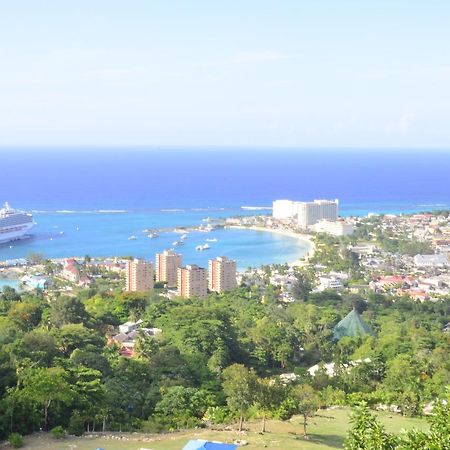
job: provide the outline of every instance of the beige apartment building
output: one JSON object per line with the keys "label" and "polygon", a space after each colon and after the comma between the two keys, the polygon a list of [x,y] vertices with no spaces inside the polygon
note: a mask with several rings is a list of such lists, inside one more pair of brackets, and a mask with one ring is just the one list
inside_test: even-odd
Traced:
{"label": "beige apartment building", "polygon": [[227,257],[217,257],[218,258],[209,261],[209,273],[208,284],[209,290],[221,293],[232,290],[236,287],[237,283],[236,278],[236,261],[228,259]]}
{"label": "beige apartment building", "polygon": [[152,263],[149,262],[142,259],[135,259],[131,261],[127,261],[126,266],[126,291],[130,292],[141,291],[147,291],[153,289],[154,285],[154,271]]}
{"label": "beige apartment building", "polygon": [[203,298],[207,296],[207,270],[196,265],[188,265],[183,268],[178,268],[178,279],[177,284],[179,296],[188,298],[195,297]]}
{"label": "beige apartment building", "polygon": [[177,253],[172,250],[165,250],[161,253],[156,253],[156,281],[166,283],[168,287],[173,287],[177,286],[178,268],[182,267],[182,255]]}

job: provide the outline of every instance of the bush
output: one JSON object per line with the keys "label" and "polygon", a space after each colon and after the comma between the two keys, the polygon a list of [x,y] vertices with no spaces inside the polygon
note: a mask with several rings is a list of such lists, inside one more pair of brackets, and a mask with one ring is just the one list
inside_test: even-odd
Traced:
{"label": "bush", "polygon": [[10,445],[14,448],[19,448],[23,446],[23,440],[22,435],[21,435],[17,433],[11,433],[9,437],[9,441]]}
{"label": "bush", "polygon": [[233,422],[235,418],[233,413],[227,407],[221,406],[212,406],[207,409],[203,419],[214,424],[227,424]]}
{"label": "bush", "polygon": [[50,431],[54,439],[61,439],[65,437],[65,432],[62,426],[56,426]]}
{"label": "bush", "polygon": [[74,411],[71,416],[69,422],[68,429],[68,433],[72,435],[79,436],[83,435],[84,431],[84,419],[83,419],[78,411]]}
{"label": "bush", "polygon": [[152,433],[150,434],[160,433],[164,431],[166,431],[166,427],[161,423],[153,418],[149,418],[147,421],[143,421],[141,427],[141,431],[145,433]]}

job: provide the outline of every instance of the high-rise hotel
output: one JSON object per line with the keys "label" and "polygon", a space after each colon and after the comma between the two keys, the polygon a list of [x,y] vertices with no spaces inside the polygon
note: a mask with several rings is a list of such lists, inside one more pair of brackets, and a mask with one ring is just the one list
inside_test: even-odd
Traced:
{"label": "high-rise hotel", "polygon": [[172,250],[165,250],[161,253],[156,253],[156,282],[163,282],[167,284],[167,287],[173,287],[177,286],[178,268],[182,267],[182,255],[177,253]]}
{"label": "high-rise hotel", "polygon": [[188,265],[183,268],[178,268],[178,295],[181,297],[191,298],[192,297],[205,298],[207,295],[207,288],[208,284],[207,277],[207,270],[196,265]]}
{"label": "high-rise hotel", "polygon": [[303,228],[307,228],[312,225],[313,225],[319,221],[324,219],[332,221],[336,221],[338,217],[338,200],[333,201],[327,200],[315,200],[312,202],[298,202],[297,211],[298,219],[297,219],[299,227]]}
{"label": "high-rise hotel", "polygon": [[324,219],[332,221],[336,221],[338,217],[339,200],[315,200],[311,202],[302,202],[287,200],[277,200],[273,202],[273,218],[280,220],[297,220],[298,227],[307,228]]}
{"label": "high-rise hotel", "polygon": [[154,285],[154,272],[152,263],[149,262],[142,259],[135,259],[126,262],[126,291],[130,292],[141,291],[147,291],[153,289]]}
{"label": "high-rise hotel", "polygon": [[236,262],[225,257],[218,257],[215,259],[209,260],[209,271],[208,284],[209,290],[221,293],[224,292],[229,291],[235,288],[237,284],[236,279]]}

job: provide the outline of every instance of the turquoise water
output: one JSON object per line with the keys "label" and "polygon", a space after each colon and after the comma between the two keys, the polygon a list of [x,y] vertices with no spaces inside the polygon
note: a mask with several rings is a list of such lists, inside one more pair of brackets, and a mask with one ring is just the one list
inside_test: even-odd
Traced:
{"label": "turquoise water", "polygon": [[[239,211],[158,211],[119,213],[70,212],[50,213],[34,213],[37,224],[30,239],[0,245],[0,260],[4,260],[25,257],[31,252],[38,252],[49,258],[59,258],[73,256],[130,256],[154,259],[155,253],[173,247],[173,242],[179,240],[181,234],[172,232],[162,233],[157,238],[151,239],[142,230],[149,228],[156,228],[200,225],[206,217],[220,217],[231,215]],[[209,232],[190,232],[184,246],[176,247],[179,253],[183,254],[185,264],[193,263],[205,266],[210,258],[218,256],[227,256],[237,261],[238,268],[257,267],[263,264],[291,262],[306,254],[310,248],[308,243],[297,239],[268,232],[234,229],[222,229]],[[199,252],[194,247],[206,243],[210,246],[210,250]],[[127,239],[132,235],[137,236],[136,240]],[[207,242],[206,239],[216,239],[216,242]]]}
{"label": "turquoise water", "polygon": [[8,286],[13,288],[17,290],[19,290],[20,282],[17,280],[15,280],[0,278],[0,291],[1,291],[3,287]]}
{"label": "turquoise water", "polygon": [[[153,240],[146,238],[141,229],[199,225],[205,217],[222,217],[255,212],[244,210],[240,206],[270,207],[274,199],[311,200],[317,198],[339,198],[341,215],[364,215],[370,212],[408,212],[450,208],[450,191],[447,186],[450,169],[450,152],[375,150],[347,150],[219,149],[146,149],[115,148],[92,149],[56,148],[51,151],[43,149],[2,149],[1,166],[7,168],[0,176],[0,203],[7,200],[14,207],[32,211],[38,223],[30,240],[0,246],[0,260],[25,257],[31,252],[39,252],[48,257],[129,255],[153,259],[155,252],[171,247],[179,235],[167,234]],[[307,251],[306,246],[294,239],[272,234],[241,230],[224,230],[206,234],[192,234],[184,247],[178,249],[185,257],[185,261],[205,265],[209,257],[227,255],[237,260],[240,268],[278,262],[292,261]],[[219,239],[208,252],[195,252],[195,245],[203,244],[206,237]],[[137,241],[128,241],[129,235],[137,235]],[[111,213],[98,210],[119,210],[124,212]]]}

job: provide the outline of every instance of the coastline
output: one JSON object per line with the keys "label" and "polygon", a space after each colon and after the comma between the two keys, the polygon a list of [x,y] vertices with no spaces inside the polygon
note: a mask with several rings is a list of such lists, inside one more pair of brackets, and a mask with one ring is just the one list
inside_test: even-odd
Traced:
{"label": "coastline", "polygon": [[229,225],[224,228],[229,229],[235,229],[250,230],[264,232],[269,232],[280,235],[297,239],[307,243],[309,247],[309,249],[305,255],[292,262],[285,261],[291,267],[302,267],[308,264],[308,260],[314,255],[315,251],[315,244],[310,235],[302,234],[289,230],[281,229],[277,228],[277,229],[254,226]]}

